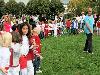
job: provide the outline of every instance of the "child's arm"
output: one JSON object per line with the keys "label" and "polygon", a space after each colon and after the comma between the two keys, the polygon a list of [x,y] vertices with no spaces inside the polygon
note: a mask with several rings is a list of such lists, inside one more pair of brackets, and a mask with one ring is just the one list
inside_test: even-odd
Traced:
{"label": "child's arm", "polygon": [[7,70],[4,68],[0,68],[1,71],[5,74],[7,74]]}

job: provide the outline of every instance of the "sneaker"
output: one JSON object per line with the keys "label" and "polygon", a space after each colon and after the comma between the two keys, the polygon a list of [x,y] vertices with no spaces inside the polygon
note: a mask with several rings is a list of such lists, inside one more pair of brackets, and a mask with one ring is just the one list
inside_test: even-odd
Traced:
{"label": "sneaker", "polygon": [[88,51],[83,51],[84,53],[88,53]]}
{"label": "sneaker", "polygon": [[92,52],[91,54],[90,52],[88,53],[93,55],[95,53]]}
{"label": "sneaker", "polygon": [[40,70],[36,71],[36,73],[43,73],[41,72],[43,71]]}

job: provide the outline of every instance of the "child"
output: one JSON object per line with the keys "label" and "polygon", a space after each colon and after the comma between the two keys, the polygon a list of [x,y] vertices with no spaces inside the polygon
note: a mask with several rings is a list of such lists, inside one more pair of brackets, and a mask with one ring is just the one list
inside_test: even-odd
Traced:
{"label": "child", "polygon": [[21,48],[20,41],[21,39],[18,32],[13,31],[12,34],[12,42],[11,47],[12,49],[11,50],[10,63],[10,75],[19,75],[20,68],[19,65],[20,51],[20,46]]}
{"label": "child", "polygon": [[70,32],[71,22],[69,18],[66,22],[66,28],[69,35]]}
{"label": "child", "polygon": [[44,28],[44,35],[46,39],[48,37],[49,29],[48,31],[48,26],[47,21]]}
{"label": "child", "polygon": [[11,32],[12,31],[11,28],[11,23],[10,18],[7,14],[5,17],[5,20],[3,24],[4,24],[4,28],[6,29],[3,29],[7,32]]}
{"label": "child", "polygon": [[33,65],[31,60],[28,61],[27,59],[27,55],[29,51],[29,40],[31,31],[30,28],[29,24],[26,22],[25,22],[21,24],[19,28],[20,28],[19,31],[19,32],[21,36],[22,40],[21,44],[22,43],[20,50],[21,56],[19,61],[20,65],[21,72],[20,70],[21,74],[22,75],[33,75],[35,74],[31,72],[35,72],[34,71]]}
{"label": "child", "polygon": [[12,29],[13,31],[18,32],[18,27],[15,23],[12,27]]}
{"label": "child", "polygon": [[35,75],[37,71],[39,73],[43,72],[39,70],[40,64],[40,59],[42,59],[41,52],[41,44],[40,39],[38,35],[38,31],[39,32],[37,28],[35,27],[32,32],[33,36],[32,34],[32,38],[36,41],[35,42],[38,47],[36,48],[36,52],[34,52],[35,54],[34,67],[34,73]]}
{"label": "child", "polygon": [[77,18],[73,18],[72,25],[72,33],[75,34],[73,35],[78,34],[78,21],[75,19]]}
{"label": "child", "polygon": [[9,75],[9,68],[10,54],[11,54],[10,51],[9,47],[11,46],[12,39],[12,35],[8,32],[0,32],[1,33],[0,36],[0,75],[4,75],[8,74]]}
{"label": "child", "polygon": [[54,37],[57,37],[57,28],[58,30],[57,25],[54,20],[53,22],[52,20],[52,24],[54,29]]}
{"label": "child", "polygon": [[53,25],[51,20],[49,23],[49,31],[52,37],[54,34],[54,30]]}
{"label": "child", "polygon": [[97,35],[100,35],[100,17],[99,15],[99,19],[96,24],[97,28]]}

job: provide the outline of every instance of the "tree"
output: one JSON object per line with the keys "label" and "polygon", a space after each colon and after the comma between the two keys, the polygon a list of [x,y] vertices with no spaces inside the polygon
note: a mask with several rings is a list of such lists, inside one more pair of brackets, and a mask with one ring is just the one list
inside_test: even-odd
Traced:
{"label": "tree", "polygon": [[18,7],[18,3],[14,0],[8,0],[10,1],[6,3],[5,9],[6,13],[9,13],[15,15],[19,14],[18,10],[19,12]]}
{"label": "tree", "polygon": [[64,9],[63,2],[62,4],[60,0],[51,0],[50,6],[50,10],[52,14],[53,12],[56,16],[57,15],[62,12],[64,11]]}
{"label": "tree", "polygon": [[30,0],[27,5],[26,7],[27,9],[27,13],[30,14],[40,14],[38,15],[44,14],[48,15],[53,14],[53,13],[57,15],[58,14],[64,11],[64,9],[63,2],[62,4],[60,0],[50,0],[52,1],[48,0]]}
{"label": "tree", "polygon": [[26,10],[25,12],[25,4],[23,2],[19,2],[18,5],[18,10],[20,11],[18,11],[20,15],[25,14]]}
{"label": "tree", "polygon": [[99,14],[100,6],[100,0],[70,0],[68,4],[68,11],[69,11],[74,14],[74,16],[79,14],[80,15],[83,9],[85,12],[87,12],[87,10],[88,6],[92,7],[94,13],[96,10]]}
{"label": "tree", "polygon": [[0,0],[0,19],[4,13],[4,10],[5,4],[4,0]]}
{"label": "tree", "polygon": [[49,0],[30,0],[27,5],[26,7],[27,9],[27,13],[30,14],[47,14],[49,11]]}

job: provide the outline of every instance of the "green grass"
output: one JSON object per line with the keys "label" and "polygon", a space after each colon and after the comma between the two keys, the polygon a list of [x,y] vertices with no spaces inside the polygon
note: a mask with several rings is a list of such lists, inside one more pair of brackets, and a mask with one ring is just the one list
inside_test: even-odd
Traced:
{"label": "green grass", "polygon": [[93,52],[94,54],[83,53],[83,50],[85,42],[86,36],[84,34],[81,34],[77,35],[65,35],[55,38],[57,37],[50,37],[44,40],[42,40],[42,45],[43,45],[42,49],[42,53],[43,59],[41,63],[41,70],[43,71],[42,74],[37,74],[40,75],[100,75],[100,36],[98,36],[94,35],[93,38]]}

